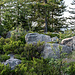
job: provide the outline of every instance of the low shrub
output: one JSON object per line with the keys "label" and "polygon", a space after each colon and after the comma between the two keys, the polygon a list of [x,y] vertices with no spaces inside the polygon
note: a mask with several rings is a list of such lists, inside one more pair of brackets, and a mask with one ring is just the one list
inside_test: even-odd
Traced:
{"label": "low shrub", "polygon": [[34,59],[30,61],[25,61],[21,63],[23,64],[21,64],[15,68],[15,74],[13,75],[51,75],[50,72],[49,68],[51,67],[49,65],[46,61],[45,63],[43,59],[32,58]]}
{"label": "low shrub", "polygon": [[15,53],[20,54],[18,53],[22,52],[24,44],[23,45],[23,41],[22,43],[19,39],[19,41],[12,41],[9,43],[5,43],[7,44],[3,45],[3,50],[6,54],[7,52],[10,53]]}
{"label": "low shrub", "polygon": [[42,49],[43,51],[44,46],[44,42],[40,43],[39,41],[37,44],[25,44],[24,50],[25,51],[21,53],[21,56],[26,57],[26,59],[30,60],[34,58],[32,57],[39,58],[40,58],[41,54]]}
{"label": "low shrub", "polygon": [[4,43],[5,45],[5,40],[2,36],[2,38],[0,38],[0,54],[3,54],[4,53],[3,48]]}
{"label": "low shrub", "polygon": [[17,26],[19,27],[15,27],[17,28],[11,32],[11,39],[14,40],[20,40],[18,39],[22,38],[22,36],[26,34],[26,32],[21,26]]}
{"label": "low shrub", "polygon": [[0,55],[0,60],[1,62],[5,61],[11,57],[7,55]]}
{"label": "low shrub", "polygon": [[75,62],[71,62],[71,64],[70,62],[68,66],[69,66],[67,69],[67,73],[70,75],[75,75]]}
{"label": "low shrub", "polygon": [[5,65],[0,63],[0,75],[11,75],[11,70],[9,66],[10,65],[6,65],[5,67]]}
{"label": "low shrub", "polygon": [[20,36],[19,40],[20,40],[24,43],[26,43],[25,39],[25,35],[21,36]]}

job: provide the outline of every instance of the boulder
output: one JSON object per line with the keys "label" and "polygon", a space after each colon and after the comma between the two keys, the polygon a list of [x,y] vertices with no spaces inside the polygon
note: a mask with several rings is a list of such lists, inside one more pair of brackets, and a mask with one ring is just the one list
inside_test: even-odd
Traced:
{"label": "boulder", "polygon": [[[42,57],[47,58],[52,58],[57,59],[55,58],[60,58],[60,52],[63,53],[67,53],[68,54],[72,53],[72,48],[65,45],[61,45],[57,44],[53,43],[55,44],[46,43],[44,49],[42,53]],[[60,45],[62,48],[62,52],[59,47]]]}
{"label": "boulder", "polygon": [[25,37],[26,42],[29,43],[37,43],[38,41],[43,42],[41,41],[47,42],[51,42],[51,40],[50,36],[42,34],[36,33],[28,33]]}
{"label": "boulder", "polygon": [[10,54],[7,56],[11,56],[9,57],[11,58],[2,63],[5,65],[10,64],[8,65],[12,68],[10,69],[14,69],[16,65],[17,65],[21,64],[21,60],[17,59],[14,58],[14,55]]}
{"label": "boulder", "polygon": [[58,40],[59,40],[57,36],[55,37],[50,38],[52,39],[52,42],[58,42]]}
{"label": "boulder", "polygon": [[75,35],[73,38],[73,50],[75,50]]}
{"label": "boulder", "polygon": [[69,42],[71,42],[69,45],[71,45],[73,39],[73,37],[71,37],[69,38],[63,39],[61,42],[61,44],[65,44],[64,45],[68,43]]}
{"label": "boulder", "polygon": [[63,39],[61,42],[61,44],[66,45],[72,48],[72,50],[75,50],[75,36],[72,36],[74,37]]}

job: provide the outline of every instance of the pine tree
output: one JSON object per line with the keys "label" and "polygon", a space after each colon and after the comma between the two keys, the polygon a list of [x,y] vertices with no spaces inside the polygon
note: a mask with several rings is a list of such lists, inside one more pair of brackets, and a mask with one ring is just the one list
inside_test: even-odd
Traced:
{"label": "pine tree", "polygon": [[70,16],[69,20],[70,18],[70,24],[75,26],[75,0],[72,0],[74,1],[70,4],[74,7],[70,7],[69,13],[73,15],[74,16]]}
{"label": "pine tree", "polygon": [[[32,1],[33,3],[31,4],[31,11],[32,11],[31,16],[32,17],[31,19],[34,21],[38,22],[38,26],[43,27],[43,25],[45,24],[44,28],[45,27],[45,32],[47,32],[47,26],[48,28],[51,28],[51,27],[53,28],[56,27],[57,28],[57,27],[62,27],[63,24],[62,24],[62,21],[61,21],[62,20],[61,18],[58,18],[59,16],[62,16],[63,11],[64,12],[65,6],[64,6],[64,3],[63,0],[57,1],[57,0],[44,0],[45,1],[41,0],[40,1],[38,0],[36,1],[34,0],[34,1]],[[35,1],[35,2],[34,1]],[[53,26],[54,25],[54,26]]]}
{"label": "pine tree", "polygon": [[21,23],[22,27],[26,28],[24,29],[29,29],[28,24],[27,15],[28,17],[28,11],[27,4],[25,4],[29,1],[23,0],[10,0],[12,1],[8,0],[7,1],[4,8],[1,10],[4,11],[2,17],[3,18],[2,23],[3,24],[5,29],[7,29],[8,32],[10,30],[14,27],[18,27]]}

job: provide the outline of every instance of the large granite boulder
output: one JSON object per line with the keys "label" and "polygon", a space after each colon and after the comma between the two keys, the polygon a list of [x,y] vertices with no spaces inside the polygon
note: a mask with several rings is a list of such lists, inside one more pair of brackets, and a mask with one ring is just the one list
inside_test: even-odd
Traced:
{"label": "large granite boulder", "polygon": [[71,50],[75,50],[75,36],[73,37],[67,38],[62,40],[61,43],[61,44],[69,46],[73,49]]}
{"label": "large granite boulder", "polygon": [[28,33],[25,37],[26,42],[29,43],[37,43],[38,41],[43,42],[41,41],[47,42],[51,42],[51,40],[50,36],[42,34],[36,33]]}
{"label": "large granite boulder", "polygon": [[8,65],[12,68],[10,69],[14,69],[16,65],[17,65],[21,64],[21,60],[17,59],[15,59],[13,54],[9,54],[8,56],[10,56],[10,59],[9,59],[2,63],[5,65],[10,64]]}
{"label": "large granite boulder", "polygon": [[[70,53],[72,52],[72,48],[65,45],[61,45],[57,44],[53,43],[55,44],[46,43],[44,49],[42,53],[42,56],[45,58],[56,58],[54,59],[59,58],[60,58],[60,52],[63,53],[71,54]],[[59,47],[60,45],[62,48],[62,52]]]}

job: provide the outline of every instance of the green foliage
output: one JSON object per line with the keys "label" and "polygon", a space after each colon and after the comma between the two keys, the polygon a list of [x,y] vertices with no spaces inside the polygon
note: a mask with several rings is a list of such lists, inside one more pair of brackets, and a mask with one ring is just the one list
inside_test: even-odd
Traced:
{"label": "green foliage", "polygon": [[[0,16],[3,20],[2,19],[1,23],[6,30],[8,31],[12,30],[13,27],[18,27],[18,25],[20,25],[21,22],[23,29],[24,27],[27,31],[28,30],[29,26],[28,28],[28,22],[27,17],[29,12],[28,9],[27,4],[25,4],[29,1],[25,1],[21,0],[22,1],[16,0],[17,1],[13,0],[9,1],[10,0],[4,0],[0,2],[1,3],[4,3],[2,4],[1,4],[2,10],[0,7],[1,12],[0,13],[1,13]],[[15,8],[13,8],[14,5]],[[8,9],[7,10],[7,8],[8,8]],[[26,28],[27,28],[27,29],[26,29]]]}
{"label": "green foliage", "polygon": [[53,37],[57,36],[59,39],[59,34],[54,34],[50,32],[49,32],[45,35],[51,36],[49,37]]}
{"label": "green foliage", "polygon": [[0,27],[0,35],[2,35],[2,33],[4,30],[3,26],[1,24]]}
{"label": "green foliage", "polygon": [[[26,35],[26,31],[21,26],[17,27],[14,31],[12,31],[12,33],[11,33],[11,38],[12,40],[19,40],[21,38],[21,40],[23,40],[24,41],[24,36]],[[23,38],[23,39],[22,39]]]}
{"label": "green foliage", "polygon": [[20,40],[24,43],[26,43],[25,36],[26,35],[21,35],[23,36],[20,36],[19,40]]}
{"label": "green foliage", "polygon": [[63,39],[75,36],[75,30],[73,33],[72,30],[68,30],[63,33],[60,33],[61,40],[62,39]]}
{"label": "green foliage", "polygon": [[3,45],[3,50],[6,54],[7,52],[10,53],[18,53],[22,52],[24,44],[19,40],[20,41],[10,41],[10,43],[5,43],[7,44]]}
{"label": "green foliage", "polygon": [[31,16],[31,21],[37,22],[37,26],[35,28],[37,27],[39,29],[35,29],[35,31],[39,30],[41,28],[45,30],[46,30],[47,27],[49,32],[49,30],[52,31],[57,30],[57,32],[60,27],[63,27],[64,23],[64,20],[66,19],[62,18],[57,18],[63,15],[62,13],[64,12],[65,6],[63,0],[58,1],[56,0],[36,0],[38,1],[34,0],[30,0],[33,2],[34,1],[37,3],[33,3],[29,5],[31,9],[32,13],[31,11],[32,18]]}
{"label": "green foliage", "polygon": [[7,55],[0,55],[0,60],[1,62],[5,61],[11,57]]}
{"label": "green foliage", "polygon": [[44,42],[40,43],[39,41],[37,44],[25,44],[24,50],[25,51],[21,53],[21,56],[26,57],[26,59],[30,60],[34,58],[32,57],[39,58],[40,58],[41,52],[42,51],[44,46]]}
{"label": "green foliage", "polygon": [[11,73],[10,74],[11,70],[10,68],[9,65],[5,66],[5,65],[0,63],[0,75],[10,75]]}
{"label": "green foliage", "polygon": [[39,59],[33,58],[33,60],[29,61],[24,61],[23,63],[16,67],[15,71],[15,75],[17,74],[18,75],[18,74],[23,75],[51,75],[50,72],[49,68],[50,68],[49,64],[45,61],[43,59]]}
{"label": "green foliage", "polygon": [[2,36],[2,38],[0,38],[0,54],[5,52],[3,50],[3,46],[5,43],[4,44],[5,40]]}
{"label": "green foliage", "polygon": [[68,74],[71,75],[75,75],[75,62],[71,62],[69,65],[69,67],[67,69]]}

